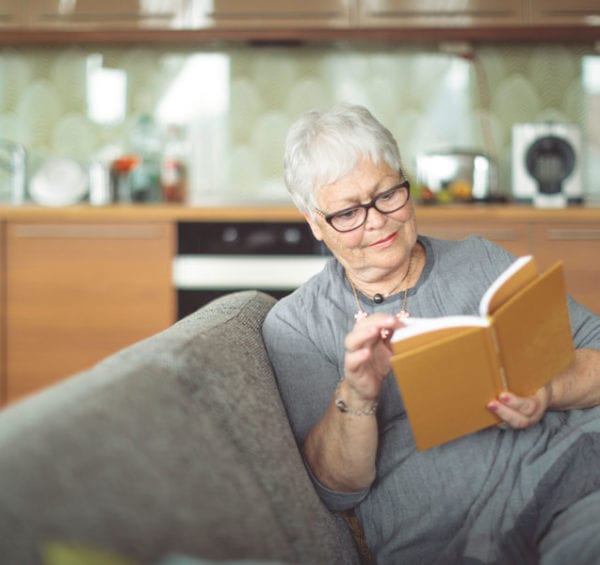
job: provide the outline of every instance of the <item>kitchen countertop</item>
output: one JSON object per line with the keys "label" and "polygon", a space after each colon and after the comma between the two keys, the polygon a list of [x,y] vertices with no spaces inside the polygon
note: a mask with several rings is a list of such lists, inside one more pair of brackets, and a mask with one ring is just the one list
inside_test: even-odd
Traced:
{"label": "kitchen countertop", "polygon": [[[302,220],[302,215],[293,207],[288,204],[257,203],[245,205],[216,204],[188,206],[184,205],[155,204],[97,206],[83,205],[56,208],[31,205],[12,206],[8,205],[0,205],[0,221],[45,222],[146,222],[169,221],[260,221],[264,222],[279,221],[295,221]],[[464,220],[477,221],[495,220],[538,222],[600,222],[600,207],[584,206],[575,206],[559,209],[541,209],[526,205],[508,204],[468,204],[458,205],[417,205],[417,218],[426,221]]]}

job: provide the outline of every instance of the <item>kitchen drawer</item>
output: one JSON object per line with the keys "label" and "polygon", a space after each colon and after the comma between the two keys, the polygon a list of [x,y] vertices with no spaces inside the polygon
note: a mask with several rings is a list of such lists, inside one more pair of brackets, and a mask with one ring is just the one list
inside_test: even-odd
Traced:
{"label": "kitchen drawer", "polygon": [[546,268],[558,260],[563,261],[568,292],[585,305],[594,311],[600,314],[600,265],[598,259],[600,255],[600,227],[597,223],[591,224],[562,224],[540,224],[535,227],[534,244],[533,251],[541,268]]}
{"label": "kitchen drawer", "polygon": [[527,223],[509,222],[497,222],[458,221],[450,222],[426,220],[422,221],[418,220],[419,233],[441,239],[459,240],[474,235],[481,236],[498,244],[517,256],[526,255],[530,253],[529,227]]}
{"label": "kitchen drawer", "polygon": [[315,28],[332,27],[346,27],[350,26],[351,6],[351,0],[255,0],[251,2],[244,0],[216,0],[212,1],[200,0],[196,5],[196,17],[201,27],[271,29],[275,26],[283,28],[311,27]]}
{"label": "kitchen drawer", "polygon": [[65,2],[61,0],[29,0],[29,27],[34,28],[40,28],[74,30],[104,29],[108,30],[125,28],[132,29],[144,28],[149,29],[174,29],[186,27],[191,23],[191,0],[166,0],[159,2],[143,2],[139,0],[79,0],[75,2]]}
{"label": "kitchen drawer", "polygon": [[596,0],[530,0],[530,24],[555,25],[584,25],[596,26],[600,25],[600,2]]}
{"label": "kitchen drawer", "polygon": [[68,376],[93,364],[115,351],[168,327],[175,319],[175,295],[171,281],[171,263],[175,247],[175,229],[171,223],[59,223],[39,223],[7,222],[6,227],[6,283],[5,288],[6,398],[9,402]]}
{"label": "kitchen drawer", "polygon": [[524,18],[524,0],[362,0],[359,4],[359,22],[361,27],[441,27],[512,26],[522,25]]}

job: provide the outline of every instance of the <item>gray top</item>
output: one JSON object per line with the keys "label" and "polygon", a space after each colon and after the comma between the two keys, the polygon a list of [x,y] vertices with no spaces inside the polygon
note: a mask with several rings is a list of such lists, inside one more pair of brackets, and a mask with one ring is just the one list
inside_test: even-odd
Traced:
{"label": "gray top", "polygon": [[[593,470],[600,467],[600,409],[547,413],[541,422],[523,431],[490,428],[423,452],[417,453],[395,378],[384,381],[377,415],[380,435],[376,480],[370,489],[352,493],[332,492],[312,477],[323,501],[333,511],[355,508],[363,526],[370,547],[380,564],[418,561],[447,563],[467,558],[487,562],[536,553],[532,537],[543,530],[555,513],[600,487],[600,473],[584,472],[590,465],[573,466],[573,458],[590,456],[585,443],[591,436],[596,445]],[[294,433],[299,444],[324,413],[343,372],[344,338],[353,326],[356,302],[340,264],[333,257],[322,271],[289,296],[279,301],[268,315],[263,327],[265,342]],[[426,251],[426,264],[417,285],[409,290],[407,309],[413,316],[427,317],[477,313],[482,294],[493,281],[515,258],[494,243],[475,236],[459,242],[419,237]],[[569,297],[571,323],[576,347],[600,348],[600,318]],[[378,305],[359,294],[364,311],[397,313],[402,301],[402,292]]]}

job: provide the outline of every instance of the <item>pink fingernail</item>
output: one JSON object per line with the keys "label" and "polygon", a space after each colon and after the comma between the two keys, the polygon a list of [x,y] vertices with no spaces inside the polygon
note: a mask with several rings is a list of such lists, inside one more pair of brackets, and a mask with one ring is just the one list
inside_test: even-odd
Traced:
{"label": "pink fingernail", "polygon": [[492,411],[497,411],[499,407],[498,405],[495,401],[491,401],[493,402],[488,403],[487,408]]}
{"label": "pink fingernail", "polygon": [[510,396],[505,394],[503,394],[499,397],[502,402],[506,402],[505,403],[510,401]]}

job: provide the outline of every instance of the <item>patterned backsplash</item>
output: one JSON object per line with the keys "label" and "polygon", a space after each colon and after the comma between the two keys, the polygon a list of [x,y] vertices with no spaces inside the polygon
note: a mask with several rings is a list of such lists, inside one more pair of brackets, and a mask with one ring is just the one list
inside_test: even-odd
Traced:
{"label": "patterned backsplash", "polygon": [[414,174],[417,153],[448,148],[466,148],[487,151],[499,162],[501,188],[510,191],[511,128],[514,123],[555,121],[579,124],[584,141],[584,188],[592,201],[600,198],[600,57],[589,44],[488,44],[472,47],[472,53],[460,57],[434,45],[373,44],[353,42],[256,47],[234,44],[188,48],[164,46],[132,47],[81,46],[0,48],[0,136],[22,143],[29,150],[30,174],[49,156],[71,157],[86,164],[93,160],[109,161],[128,151],[132,130],[141,115],[151,115],[163,131],[170,124],[182,124],[189,156],[189,202],[208,196],[278,200],[288,199],[282,183],[282,149],[286,130],[299,114],[308,109],[325,108],[340,100],[363,103],[396,134],[408,174]]}

